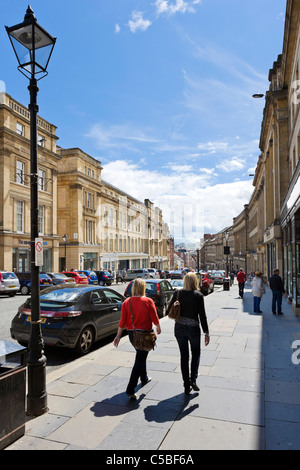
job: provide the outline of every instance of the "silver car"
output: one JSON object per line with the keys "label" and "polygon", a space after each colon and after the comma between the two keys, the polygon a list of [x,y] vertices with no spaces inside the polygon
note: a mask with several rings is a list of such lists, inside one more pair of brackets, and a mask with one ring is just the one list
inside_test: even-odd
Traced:
{"label": "silver car", "polygon": [[137,278],[141,278],[146,279],[151,278],[147,269],[130,269],[126,271],[125,279],[126,281],[130,281]]}
{"label": "silver car", "polygon": [[14,296],[20,289],[20,285],[19,280],[15,273],[14,272],[0,271],[0,294],[7,294],[10,296]]}

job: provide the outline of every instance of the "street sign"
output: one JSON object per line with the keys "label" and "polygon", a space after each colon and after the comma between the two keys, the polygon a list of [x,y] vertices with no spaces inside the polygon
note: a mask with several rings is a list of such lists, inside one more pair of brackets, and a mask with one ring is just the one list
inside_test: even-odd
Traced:
{"label": "street sign", "polygon": [[41,238],[35,238],[35,266],[43,266],[43,239]]}

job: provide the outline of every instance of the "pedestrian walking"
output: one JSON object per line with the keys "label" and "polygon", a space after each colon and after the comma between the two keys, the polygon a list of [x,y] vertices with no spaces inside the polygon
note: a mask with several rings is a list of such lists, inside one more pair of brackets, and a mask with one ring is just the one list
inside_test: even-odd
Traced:
{"label": "pedestrian walking", "polygon": [[[122,304],[121,315],[117,335],[113,342],[113,343],[116,348],[119,344],[123,329],[126,327],[128,331],[130,342],[133,343],[133,326],[131,316],[129,300],[131,303],[134,321],[134,326],[136,330],[146,330],[148,331],[152,329],[152,324],[156,325],[157,334],[161,333],[160,323],[154,303],[152,299],[145,296],[146,288],[146,282],[140,278],[134,280],[132,288],[132,297],[126,299]],[[136,349],[136,353],[135,360],[127,387],[126,392],[130,399],[136,400],[135,389],[140,378],[143,387],[145,385],[151,380],[147,374],[146,359],[147,361],[148,351],[145,351]]]}
{"label": "pedestrian walking", "polygon": [[[185,275],[183,283],[183,289],[179,290],[180,313],[180,317],[175,323],[174,333],[180,350],[180,362],[185,394],[189,394],[191,390],[199,391],[199,387],[196,383],[200,361],[201,347],[201,332],[199,322],[205,335],[205,345],[209,345],[209,331],[204,303],[204,298],[199,288],[199,283],[196,273],[190,272]],[[177,290],[173,296],[167,310],[167,315],[172,305],[177,299]],[[189,373],[189,347],[191,350],[191,364]]]}
{"label": "pedestrian walking", "polygon": [[245,283],[247,279],[246,275],[242,268],[241,268],[239,272],[237,274],[237,278],[239,290],[239,294],[240,298],[243,298],[244,293],[244,289]]}
{"label": "pedestrian walking", "polygon": [[275,316],[276,312],[276,305],[277,307],[277,311],[278,315],[282,315],[283,314],[282,309],[282,296],[285,291],[282,279],[279,275],[279,269],[277,268],[273,270],[273,275],[270,277],[269,282],[270,288],[272,291],[272,312]]}
{"label": "pedestrian walking", "polygon": [[264,284],[262,278],[262,273],[260,272],[256,272],[251,284],[252,288],[253,300],[254,313],[263,313],[260,309],[260,305],[262,296],[265,292],[265,289]]}

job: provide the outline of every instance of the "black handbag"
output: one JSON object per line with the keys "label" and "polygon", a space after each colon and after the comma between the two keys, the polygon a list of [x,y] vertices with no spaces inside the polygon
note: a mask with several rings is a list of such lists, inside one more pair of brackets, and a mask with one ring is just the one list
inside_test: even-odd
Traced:
{"label": "black handbag", "polygon": [[175,321],[179,319],[180,315],[180,310],[179,293],[179,288],[177,291],[177,296],[176,300],[172,305],[169,312],[168,317],[171,319],[175,320]]}
{"label": "black handbag", "polygon": [[133,328],[134,328],[133,335],[133,345],[136,349],[145,351],[149,351],[155,348],[157,336],[153,330],[136,330],[134,326],[134,323],[131,303],[129,298],[129,303],[132,322]]}

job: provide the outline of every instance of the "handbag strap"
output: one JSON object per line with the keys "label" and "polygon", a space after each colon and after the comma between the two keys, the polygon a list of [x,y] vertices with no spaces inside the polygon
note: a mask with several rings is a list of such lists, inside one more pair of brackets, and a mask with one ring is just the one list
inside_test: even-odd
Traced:
{"label": "handbag strap", "polygon": [[135,331],[133,316],[132,308],[130,300],[131,300],[129,297],[129,304],[131,317],[132,321],[133,328]]}

